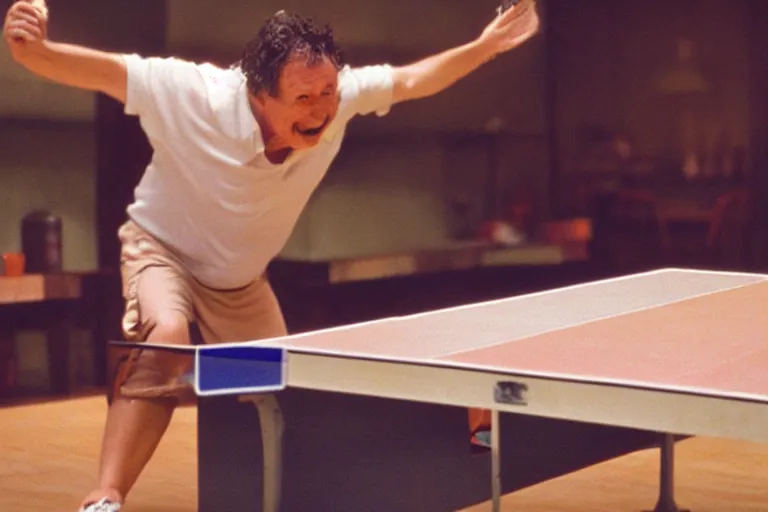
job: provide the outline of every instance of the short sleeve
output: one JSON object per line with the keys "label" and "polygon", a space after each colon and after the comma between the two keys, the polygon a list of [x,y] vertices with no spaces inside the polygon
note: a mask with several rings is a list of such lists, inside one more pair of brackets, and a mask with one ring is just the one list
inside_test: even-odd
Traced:
{"label": "short sleeve", "polygon": [[129,115],[139,115],[143,105],[149,101],[147,91],[149,90],[151,59],[146,59],[133,54],[123,56],[126,65],[127,73],[127,87],[125,107],[125,113]]}
{"label": "short sleeve", "polygon": [[149,131],[156,131],[170,124],[177,125],[185,117],[190,117],[198,110],[205,107],[205,85],[197,64],[175,58],[143,57],[133,54],[123,55],[127,71],[127,90],[124,110],[126,114],[140,117],[143,126]]}
{"label": "short sleeve", "polygon": [[355,68],[346,67],[342,72],[341,79],[341,88],[342,100],[353,114],[366,115],[372,113],[383,116],[389,112],[393,102],[393,72],[391,66],[386,65],[374,65]]}

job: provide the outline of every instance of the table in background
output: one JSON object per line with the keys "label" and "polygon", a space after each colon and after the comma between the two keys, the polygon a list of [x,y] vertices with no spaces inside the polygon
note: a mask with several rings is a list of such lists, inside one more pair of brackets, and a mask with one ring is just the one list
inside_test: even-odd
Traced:
{"label": "table in background", "polygon": [[65,395],[71,392],[70,377],[70,334],[73,327],[84,324],[91,330],[94,371],[94,385],[104,384],[106,372],[106,358],[107,320],[110,316],[107,311],[107,300],[103,278],[112,274],[110,272],[87,272],[51,274],[26,274],[18,277],[0,276],[0,313],[5,330],[11,333],[18,328],[40,328],[45,329],[50,391],[57,395]]}
{"label": "table in background", "polygon": [[269,267],[270,280],[279,299],[291,332],[301,331],[374,319],[384,316],[402,315],[457,304],[561,285],[588,278],[590,271],[590,240],[574,240],[557,243],[529,243],[508,247],[475,242],[458,243],[438,249],[346,257],[278,257]]}

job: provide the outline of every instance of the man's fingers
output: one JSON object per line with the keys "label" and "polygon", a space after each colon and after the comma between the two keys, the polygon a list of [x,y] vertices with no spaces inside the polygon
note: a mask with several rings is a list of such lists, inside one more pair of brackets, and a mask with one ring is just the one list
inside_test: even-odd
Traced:
{"label": "man's fingers", "polygon": [[45,18],[45,8],[41,9],[37,7],[34,4],[23,1],[15,4],[9,13],[12,16],[17,14],[22,13],[43,19]]}
{"label": "man's fingers", "polygon": [[31,5],[38,9],[43,10],[47,10],[47,4],[45,0],[18,0],[19,5],[20,4]]}
{"label": "man's fingers", "polygon": [[42,32],[37,25],[21,20],[16,21],[12,21],[6,24],[5,32],[7,36],[13,39],[22,39],[26,41],[34,41],[42,38]]}
{"label": "man's fingers", "polygon": [[13,15],[10,19],[11,21],[18,20],[22,20],[35,25],[39,24],[38,18],[34,15],[29,13],[23,12],[18,12]]}
{"label": "man's fingers", "polygon": [[31,20],[20,18],[15,18],[10,20],[4,25],[8,28],[12,27],[31,28],[38,30],[40,30],[40,24],[35,19]]}
{"label": "man's fingers", "polygon": [[48,8],[45,0],[33,0],[31,3],[35,9],[39,12],[42,19],[47,21],[48,15]]}
{"label": "man's fingers", "polygon": [[503,13],[499,21],[499,26],[502,27],[523,16],[530,13],[530,11],[535,10],[536,6],[534,0],[521,0],[521,2],[507,10],[507,11]]}
{"label": "man's fingers", "polygon": [[518,31],[522,29],[527,29],[532,25],[536,24],[538,19],[538,15],[534,8],[522,14],[518,13],[518,17],[499,25],[501,29],[507,31]]}
{"label": "man's fingers", "polygon": [[[18,0],[11,8],[6,15],[4,26],[4,39],[13,42],[26,41],[30,42],[37,41],[44,39],[44,33],[46,17],[44,13],[34,4],[37,3],[27,0]],[[40,0],[36,0],[38,4]]]}
{"label": "man's fingers", "polygon": [[44,22],[47,21],[47,12],[42,11],[26,1],[22,0],[13,5],[13,6],[8,12],[6,16],[6,21],[21,16],[29,16],[40,22]]}
{"label": "man's fingers", "polygon": [[20,24],[11,25],[10,31],[13,32],[23,33],[25,35],[24,39],[28,41],[32,41],[42,39],[42,33],[39,27],[25,23]]}
{"label": "man's fingers", "polygon": [[9,42],[15,43],[16,42],[29,41],[33,41],[33,35],[29,34],[23,30],[19,29],[13,29],[5,31],[4,35],[4,39]]}

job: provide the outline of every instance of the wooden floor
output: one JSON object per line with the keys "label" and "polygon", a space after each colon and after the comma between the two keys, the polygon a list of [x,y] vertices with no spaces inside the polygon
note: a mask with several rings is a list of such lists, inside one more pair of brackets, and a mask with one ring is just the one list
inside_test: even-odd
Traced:
{"label": "wooden floor", "polygon": [[[0,408],[0,512],[74,512],[82,496],[94,482],[99,444],[106,406],[102,397],[86,397],[65,401]],[[686,441],[678,445],[676,467],[678,504],[697,512],[735,512],[768,511],[768,446],[746,443],[699,438]],[[639,511],[653,509],[658,485],[658,455],[656,451],[646,451],[622,458],[504,497],[504,510],[535,512]],[[124,508],[126,512],[191,512],[196,510],[195,491],[195,409],[187,408],[178,411],[168,433]],[[490,510],[488,503],[469,509],[473,512]]]}

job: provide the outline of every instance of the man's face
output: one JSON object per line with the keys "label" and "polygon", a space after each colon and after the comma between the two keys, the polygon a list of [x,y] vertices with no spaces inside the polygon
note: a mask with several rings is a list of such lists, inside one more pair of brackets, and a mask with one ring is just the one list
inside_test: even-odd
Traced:
{"label": "man's face", "polygon": [[303,149],[311,147],[318,143],[323,132],[336,115],[339,103],[337,88],[338,78],[338,69],[327,57],[309,67],[304,58],[299,57],[290,60],[284,67],[280,76],[277,98],[264,91],[257,97],[262,106],[262,114],[272,135],[282,143],[294,149]]}

